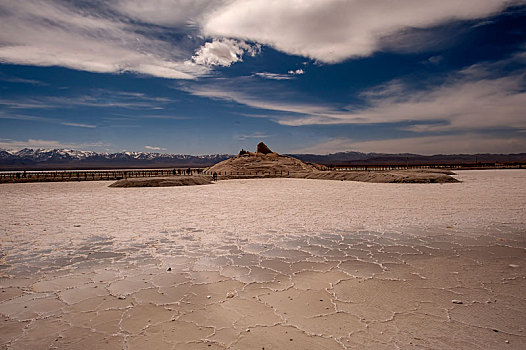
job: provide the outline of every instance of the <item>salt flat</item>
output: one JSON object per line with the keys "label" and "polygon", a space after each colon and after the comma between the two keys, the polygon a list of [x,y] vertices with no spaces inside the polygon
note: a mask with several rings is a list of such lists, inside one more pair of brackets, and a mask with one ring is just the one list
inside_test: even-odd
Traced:
{"label": "salt flat", "polygon": [[140,349],[148,346],[153,348],[326,349],[464,348],[473,349],[500,348],[520,349],[526,347],[525,258],[526,171],[518,170],[459,171],[460,183],[438,184],[386,184],[298,179],[229,180],[203,186],[147,188],[108,188],[109,182],[6,184],[0,186],[0,239],[1,245],[0,344],[15,349],[39,347],[63,348]]}

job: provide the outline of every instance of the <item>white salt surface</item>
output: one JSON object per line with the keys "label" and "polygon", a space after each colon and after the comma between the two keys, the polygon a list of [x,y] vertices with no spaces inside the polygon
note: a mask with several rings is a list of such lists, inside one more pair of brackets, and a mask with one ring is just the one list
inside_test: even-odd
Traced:
{"label": "white salt surface", "polygon": [[154,349],[245,349],[249,348],[348,349],[384,349],[415,348],[447,349],[526,348],[526,303],[523,292],[526,287],[526,171],[522,170],[459,171],[457,184],[388,184],[297,179],[228,180],[204,186],[149,188],[108,188],[109,182],[2,184],[0,190],[0,346],[15,349],[40,348]]}
{"label": "white salt surface", "polygon": [[17,241],[52,242],[96,236],[114,237],[118,239],[142,239],[162,236],[167,232],[188,232],[193,237],[212,242],[225,235],[250,240],[262,234],[282,235],[351,232],[362,229],[379,232],[421,229],[450,226],[466,234],[504,225],[523,229],[526,219],[526,170],[489,170],[485,171],[461,171],[457,177],[463,183],[441,184],[387,184],[290,179],[231,180],[211,185],[192,187],[145,188],[108,188],[108,182],[3,184],[1,188],[0,207],[1,213],[0,233],[4,244]]}

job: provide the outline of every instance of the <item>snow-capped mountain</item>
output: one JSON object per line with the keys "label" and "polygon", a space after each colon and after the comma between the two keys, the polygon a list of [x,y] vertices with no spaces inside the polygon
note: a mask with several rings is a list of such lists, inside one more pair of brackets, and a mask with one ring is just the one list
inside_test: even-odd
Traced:
{"label": "snow-capped mountain", "polygon": [[225,154],[206,155],[198,156],[179,154],[169,154],[137,152],[100,153],[92,151],[88,151],[65,149],[33,149],[25,148],[18,151],[0,150],[0,169],[45,169],[104,168],[143,167],[162,167],[209,166],[232,156]]}
{"label": "snow-capped mountain", "polygon": [[3,151],[8,153],[13,156],[20,158],[30,159],[32,160],[39,161],[60,160],[58,159],[69,160],[79,160],[88,158],[97,155],[97,152],[89,151],[85,151],[62,149],[53,149],[49,150],[45,149],[33,149],[25,148],[16,152]]}

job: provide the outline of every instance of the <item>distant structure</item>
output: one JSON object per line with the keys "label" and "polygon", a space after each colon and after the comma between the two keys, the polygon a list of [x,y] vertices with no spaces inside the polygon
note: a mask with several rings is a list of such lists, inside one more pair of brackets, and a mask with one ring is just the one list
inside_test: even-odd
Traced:
{"label": "distant structure", "polygon": [[265,143],[261,142],[257,144],[257,148],[256,153],[265,154],[273,153],[270,149]]}
{"label": "distant structure", "polygon": [[212,174],[215,172],[219,175],[244,176],[248,175],[271,176],[297,176],[304,177],[308,174],[315,173],[328,168],[317,164],[304,162],[298,159],[273,152],[265,143],[261,142],[257,144],[256,153],[242,149],[237,156],[231,158],[204,169],[204,174]]}
{"label": "distant structure", "polygon": [[366,168],[361,171],[331,171],[325,166],[309,162],[305,162],[293,157],[273,152],[261,141],[257,145],[255,153],[242,149],[239,154],[203,170],[204,174],[211,175],[216,174],[218,179],[264,177],[283,177],[351,181],[374,182],[385,183],[389,182],[404,183],[435,183],[458,182],[458,180],[449,175],[454,174],[446,170],[434,169],[400,170],[389,169],[381,170],[370,170]]}

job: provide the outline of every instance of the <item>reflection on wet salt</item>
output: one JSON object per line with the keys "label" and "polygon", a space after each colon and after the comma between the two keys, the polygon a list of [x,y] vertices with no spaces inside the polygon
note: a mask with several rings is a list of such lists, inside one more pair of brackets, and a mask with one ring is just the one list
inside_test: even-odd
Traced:
{"label": "reflection on wet salt", "polygon": [[136,189],[107,188],[105,182],[19,184],[1,186],[0,307],[0,343],[16,350],[39,347],[116,349],[173,348],[239,349],[258,348],[344,349],[349,348],[499,348],[520,349],[526,347],[526,306],[523,294],[526,286],[525,225],[526,193],[515,190],[526,186],[526,174],[520,171],[460,172],[461,184],[400,185],[288,179],[224,181],[211,186]]}

